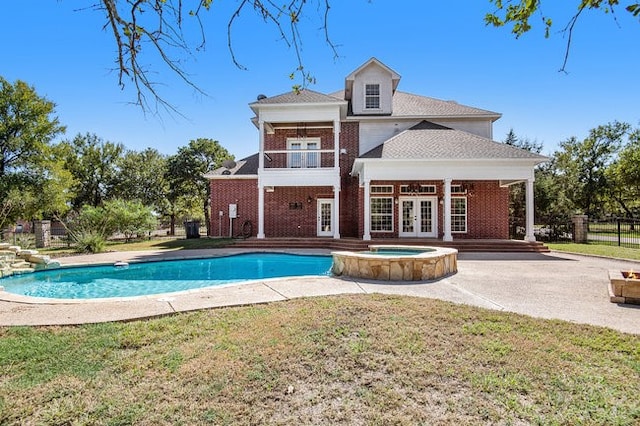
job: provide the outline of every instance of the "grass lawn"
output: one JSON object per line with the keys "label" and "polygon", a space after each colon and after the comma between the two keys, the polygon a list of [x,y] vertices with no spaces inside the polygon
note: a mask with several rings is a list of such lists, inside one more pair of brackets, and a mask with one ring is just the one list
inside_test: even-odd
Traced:
{"label": "grass lawn", "polygon": [[545,243],[550,249],[560,251],[573,253],[593,255],[616,258],[634,260],[640,260],[640,249],[636,249],[623,247],[605,245],[601,244],[580,244],[559,242],[561,243]]}
{"label": "grass lawn", "polygon": [[135,322],[65,327],[0,329],[0,425],[39,424],[47,425],[306,424],[382,425],[571,424],[608,424],[625,425],[640,424],[640,337],[601,328],[533,318],[421,298],[374,295],[361,295],[300,299],[264,305],[209,310]]}

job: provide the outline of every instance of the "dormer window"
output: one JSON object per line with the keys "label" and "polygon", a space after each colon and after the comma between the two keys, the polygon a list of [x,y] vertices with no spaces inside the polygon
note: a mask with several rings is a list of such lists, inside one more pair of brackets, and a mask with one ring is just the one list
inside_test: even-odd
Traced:
{"label": "dormer window", "polygon": [[380,84],[365,84],[365,109],[380,109]]}

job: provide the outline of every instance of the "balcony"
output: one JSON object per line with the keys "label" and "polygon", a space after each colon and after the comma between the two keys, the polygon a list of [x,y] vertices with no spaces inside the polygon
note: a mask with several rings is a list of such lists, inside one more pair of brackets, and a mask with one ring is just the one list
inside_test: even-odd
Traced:
{"label": "balcony", "polygon": [[270,150],[264,152],[264,168],[259,171],[263,185],[288,186],[340,185],[340,172],[335,163],[335,151],[318,149],[290,149],[288,150]]}

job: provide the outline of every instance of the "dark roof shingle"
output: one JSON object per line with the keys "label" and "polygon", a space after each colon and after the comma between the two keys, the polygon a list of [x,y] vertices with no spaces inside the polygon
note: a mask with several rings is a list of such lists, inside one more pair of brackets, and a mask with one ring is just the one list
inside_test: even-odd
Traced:
{"label": "dark roof shingle", "polygon": [[[393,96],[392,101],[392,117],[419,117],[432,118],[441,117],[445,118],[454,117],[460,117],[487,116],[499,118],[502,114],[488,110],[463,105],[451,100],[447,101],[400,91],[396,91]],[[338,91],[331,94],[332,97],[344,99],[344,91]]]}
{"label": "dark roof shingle", "polygon": [[479,159],[537,159],[544,161],[546,157],[515,147],[466,132],[450,128],[426,121],[420,123],[394,136],[375,148],[364,154],[359,158],[382,159],[417,159],[434,160]]}
{"label": "dark roof shingle", "polygon": [[341,103],[345,100],[304,88],[298,92],[292,91],[271,97],[267,97],[259,99],[250,105],[286,104],[307,103],[329,103],[334,102]]}

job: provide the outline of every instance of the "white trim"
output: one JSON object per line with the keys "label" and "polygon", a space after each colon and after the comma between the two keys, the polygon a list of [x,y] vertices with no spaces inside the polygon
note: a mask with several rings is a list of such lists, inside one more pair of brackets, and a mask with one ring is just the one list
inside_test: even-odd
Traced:
{"label": "white trim", "polygon": [[525,180],[534,178],[534,167],[545,160],[536,159],[510,159],[450,160],[394,160],[364,159],[360,158],[355,160],[351,173],[352,176],[360,176],[361,182],[365,179],[387,181],[409,180],[414,181],[427,181],[442,180],[444,176],[456,180]]}
{"label": "white trim", "polygon": [[286,187],[295,186],[331,186],[340,185],[340,178],[339,169],[329,168],[310,168],[306,169],[294,168],[292,169],[264,169],[260,175],[260,178],[265,186],[282,186]]}
{"label": "white trim", "polygon": [[444,178],[444,200],[443,204],[444,208],[443,216],[444,224],[444,231],[443,240],[448,242],[453,241],[451,230],[451,186],[452,178]]}
{"label": "white trim", "polygon": [[265,127],[264,129],[265,124],[264,120],[259,120],[259,157],[258,174],[260,174],[260,171],[264,169],[264,159],[265,139]]}
{"label": "white trim", "polygon": [[258,226],[257,239],[265,239],[264,226],[264,187],[261,181],[258,179]]}
{"label": "white trim", "polygon": [[370,221],[370,191],[369,193],[370,185],[370,181],[365,179],[363,183],[364,193],[364,231],[363,240],[367,241],[371,240]]}
{"label": "white trim", "polygon": [[526,231],[525,240],[531,242],[535,242],[536,238],[534,232],[534,179],[528,179],[526,183],[526,195],[525,193],[526,205],[525,209],[526,211],[526,222],[525,227]]}
{"label": "white trim", "polygon": [[333,213],[332,211],[333,223],[333,233],[334,231],[333,239],[340,239],[340,189],[341,191],[340,185],[336,185],[338,186],[334,186]]}

